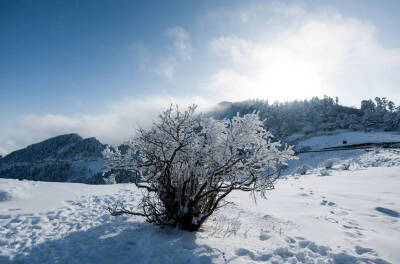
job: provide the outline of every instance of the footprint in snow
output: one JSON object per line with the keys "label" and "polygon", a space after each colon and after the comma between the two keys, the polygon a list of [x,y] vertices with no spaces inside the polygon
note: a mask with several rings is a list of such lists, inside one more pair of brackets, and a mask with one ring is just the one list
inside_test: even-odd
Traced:
{"label": "footprint in snow", "polygon": [[374,255],[376,255],[376,254],[375,250],[374,250],[370,248],[364,248],[360,246],[356,245],[358,246],[355,246],[355,250],[358,255],[361,255],[366,253],[370,253]]}
{"label": "footprint in snow", "polygon": [[375,210],[382,213],[387,215],[393,217],[397,218],[400,217],[400,216],[399,212],[383,207],[376,207]]}
{"label": "footprint in snow", "polygon": [[272,254],[258,254],[251,251],[247,249],[243,248],[238,248],[240,249],[237,249],[235,253],[236,253],[237,256],[247,256],[254,261],[268,261],[272,256]]}
{"label": "footprint in snow", "polygon": [[260,234],[259,238],[262,242],[263,241],[267,240],[271,238],[271,235],[268,234],[263,232],[263,233]]}
{"label": "footprint in snow", "polygon": [[32,225],[36,225],[40,222],[41,218],[39,217],[29,217],[30,222]]}
{"label": "footprint in snow", "polygon": [[337,205],[333,202],[330,202],[326,200],[323,200],[320,204],[324,206],[326,205],[330,206],[334,206]]}
{"label": "footprint in snow", "polygon": [[3,219],[10,219],[11,217],[11,215],[0,215],[0,220]]}
{"label": "footprint in snow", "polygon": [[8,209],[8,211],[19,211],[22,209],[20,208],[12,208]]}
{"label": "footprint in snow", "polygon": [[3,191],[0,191],[0,202],[3,202],[8,201],[12,199],[11,195],[7,192]]}
{"label": "footprint in snow", "polygon": [[325,220],[329,222],[337,224],[338,222],[339,224],[339,221],[331,217],[325,217]]}
{"label": "footprint in snow", "polygon": [[290,237],[286,237],[286,239],[285,239],[288,243],[292,244],[296,243],[296,240]]}

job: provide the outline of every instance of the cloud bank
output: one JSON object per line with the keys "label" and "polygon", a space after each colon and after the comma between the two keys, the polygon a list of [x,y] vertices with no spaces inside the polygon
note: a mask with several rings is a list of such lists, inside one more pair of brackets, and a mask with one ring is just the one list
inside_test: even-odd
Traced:
{"label": "cloud bank", "polygon": [[40,115],[24,115],[14,127],[5,130],[0,133],[0,142],[2,142],[0,150],[0,154],[4,154],[27,145],[44,140],[50,137],[62,134],[71,133],[77,133],[84,137],[95,137],[104,143],[113,144],[119,144],[133,136],[138,127],[149,127],[156,119],[158,114],[172,104],[176,104],[183,108],[195,103],[199,106],[198,110],[202,112],[206,111],[212,106],[208,101],[200,97],[180,98],[165,96],[150,96],[145,98],[127,99],[109,105],[104,113],[92,115],[85,114],[74,116],[67,116],[54,114]]}
{"label": "cloud bank", "polygon": [[373,98],[377,96],[386,96],[392,98],[400,98],[400,92],[398,88],[400,76],[397,72],[400,68],[400,48],[386,48],[379,42],[374,26],[354,18],[345,17],[336,12],[328,11],[318,14],[310,13],[300,7],[275,4],[265,7],[251,8],[230,13],[225,12],[217,17],[223,17],[229,21],[234,21],[226,18],[230,16],[242,18],[237,22],[231,22],[236,27],[241,27],[237,23],[253,28],[257,37],[251,38],[234,34],[228,34],[220,36],[211,40],[209,45],[210,51],[224,62],[211,76],[205,86],[214,91],[218,91],[224,100],[242,100],[248,98],[262,98],[270,100],[287,100],[302,99],[325,95],[339,96],[344,104],[358,106],[361,98]]}

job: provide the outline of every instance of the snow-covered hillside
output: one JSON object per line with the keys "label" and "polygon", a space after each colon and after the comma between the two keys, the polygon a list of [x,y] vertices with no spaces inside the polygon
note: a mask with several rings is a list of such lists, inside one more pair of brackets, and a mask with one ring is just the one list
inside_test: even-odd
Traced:
{"label": "snow-covered hillside", "polygon": [[[378,149],[375,151],[373,148],[369,149],[346,149],[331,151],[327,151],[317,152],[326,148],[346,146],[365,143],[400,142],[400,132],[372,132],[354,131],[338,130],[327,133],[319,134],[313,136],[295,135],[292,140],[296,150],[311,150],[311,152],[297,154],[299,159],[289,161],[289,166],[284,172],[284,174],[290,174],[296,171],[296,169],[304,165],[307,165],[315,169],[319,169],[324,161],[331,160],[338,165],[346,163],[351,163],[351,166],[359,167],[374,166],[371,161],[375,160],[383,166],[390,166],[390,162],[385,163],[384,161],[388,155],[390,156],[389,160],[397,158],[392,156],[393,152],[385,152],[383,158]],[[347,142],[346,145],[343,144],[343,140]]]}
{"label": "snow-covered hillside", "polygon": [[375,132],[353,131],[343,131],[339,130],[337,131],[333,131],[329,133],[326,133],[323,135],[308,137],[302,140],[295,146],[299,149],[308,147],[311,150],[317,150],[330,147],[335,147],[343,145],[343,141],[348,142],[345,144],[349,145],[365,143],[371,143],[394,142],[400,142],[400,132],[381,132],[379,131]]}
{"label": "snow-covered hillside", "polygon": [[[102,185],[91,185],[67,183],[49,183],[0,179],[0,263],[400,263],[400,225],[399,221],[400,203],[400,154],[393,151],[379,150],[359,156],[359,164],[370,164],[366,166],[353,166],[348,170],[342,170],[337,164],[329,171],[328,176],[320,176],[318,169],[300,177],[289,177],[278,182],[276,189],[269,194],[267,200],[258,199],[255,205],[248,193],[236,192],[227,199],[233,203],[212,216],[199,232],[191,233],[169,228],[162,229],[147,223],[140,217],[130,216],[111,217],[103,208],[120,200],[127,204],[138,201],[141,194],[132,184]],[[380,167],[391,163],[392,167]]]}
{"label": "snow-covered hillside", "polygon": [[67,134],[54,137],[13,152],[0,159],[0,178],[28,179],[30,180],[64,182],[75,182],[99,184],[105,183],[102,176],[103,162],[102,152],[106,146],[99,142],[96,138],[90,138],[84,139],[76,134]]}

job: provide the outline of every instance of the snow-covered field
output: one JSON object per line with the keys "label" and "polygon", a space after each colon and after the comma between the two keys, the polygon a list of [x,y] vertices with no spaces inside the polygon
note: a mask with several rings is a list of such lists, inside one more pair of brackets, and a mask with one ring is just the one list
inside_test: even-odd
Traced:
{"label": "snow-covered field", "polygon": [[354,163],[349,170],[341,170],[339,163],[322,176],[320,169],[314,169],[306,175],[285,178],[279,181],[274,191],[270,192],[267,200],[259,199],[254,203],[248,193],[238,192],[232,194],[228,200],[233,203],[212,216],[199,233],[191,233],[169,228],[162,229],[147,223],[141,217],[131,216],[112,217],[105,211],[105,207],[118,201],[128,204],[139,200],[141,193],[131,184],[105,185],[91,185],[67,183],[49,183],[0,179],[0,263],[400,263],[400,154],[395,151],[380,150],[366,153],[353,159]]}

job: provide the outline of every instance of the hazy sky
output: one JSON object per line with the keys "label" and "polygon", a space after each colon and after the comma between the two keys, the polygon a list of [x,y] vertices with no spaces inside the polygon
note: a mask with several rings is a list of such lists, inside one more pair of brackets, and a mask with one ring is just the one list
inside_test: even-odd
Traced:
{"label": "hazy sky", "polygon": [[107,143],[118,143],[132,135],[137,124],[148,125],[159,110],[171,103],[187,104],[196,103],[205,109],[220,101],[227,100],[233,101],[254,98],[285,101],[326,95],[339,96],[341,103],[358,107],[361,99],[385,96],[400,104],[400,1],[361,0],[357,1],[175,1],[30,1],[0,0],[0,155],[57,134],[76,132],[85,137],[94,136]]}

